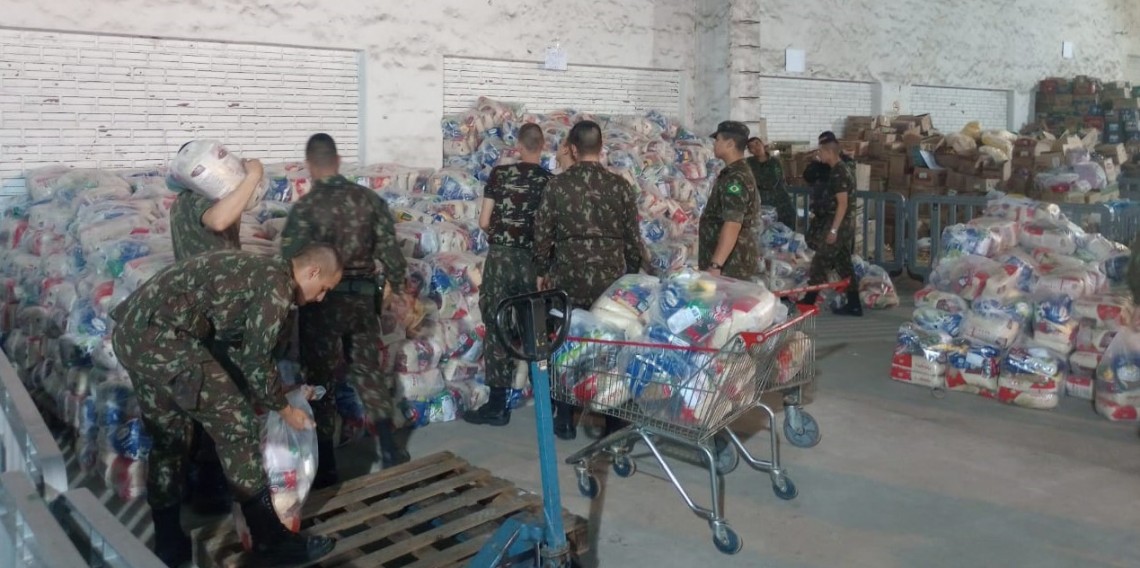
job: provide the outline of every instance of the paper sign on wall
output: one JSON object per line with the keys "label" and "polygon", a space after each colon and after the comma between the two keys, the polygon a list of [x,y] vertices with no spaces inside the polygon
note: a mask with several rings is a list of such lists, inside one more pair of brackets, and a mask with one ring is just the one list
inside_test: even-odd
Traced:
{"label": "paper sign on wall", "polygon": [[545,57],[545,69],[557,71],[567,71],[567,53],[558,43],[553,46],[547,47]]}
{"label": "paper sign on wall", "polygon": [[786,49],[786,71],[794,73],[803,73],[806,69],[806,52],[801,49]]}

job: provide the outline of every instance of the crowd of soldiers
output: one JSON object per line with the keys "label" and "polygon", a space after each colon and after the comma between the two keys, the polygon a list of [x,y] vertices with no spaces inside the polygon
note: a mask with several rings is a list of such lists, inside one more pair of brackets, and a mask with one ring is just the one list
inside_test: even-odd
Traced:
{"label": "crowd of soldiers", "polygon": [[[217,202],[181,187],[171,213],[176,263],[146,283],[114,311],[114,348],[135,385],[144,422],[154,441],[147,481],[157,555],[171,568],[191,561],[191,542],[181,525],[182,504],[189,497],[199,513],[222,513],[239,504],[262,566],[311,562],[333,550],[331,539],[290,532],[276,516],[261,456],[257,413],[276,410],[291,427],[317,429],[318,461],[314,489],[338,483],[334,436],[335,408],[332,396],[312,402],[313,417],[289,405],[275,361],[291,351],[298,352],[307,385],[331,388],[335,379],[349,379],[362,398],[384,468],[410,460],[400,434],[407,420],[393,374],[382,371],[380,309],[384,294],[402,295],[407,266],[397,243],[393,215],[380,195],[343,177],[334,140],[321,133],[309,139],[304,159],[314,182],[312,190],[293,205],[283,231],[281,256],[270,258],[240,251],[239,222],[262,178],[261,163],[245,160],[246,180]],[[557,155],[561,174],[556,176],[539,165],[545,139],[538,125],[524,125],[518,135],[520,163],[495,168],[485,189],[479,223],[491,240],[479,299],[489,338],[496,337],[492,309],[505,297],[554,287],[566,291],[573,307],[587,309],[618,277],[641,271],[646,261],[637,221],[636,189],[602,164],[603,132],[597,123],[584,120],[573,127]],[[794,227],[796,215],[779,164],[741,122],[725,121],[713,135],[715,156],[725,162],[699,222],[699,269],[715,275],[752,281],[760,276],[760,203],[775,205],[779,221]],[[813,198],[809,242],[817,251],[811,270],[812,283],[820,283],[832,268],[850,278],[851,197],[855,177],[831,133],[824,133]],[[517,365],[496,341],[489,341],[485,356],[489,402],[463,416],[470,423],[500,426],[510,423],[508,400]],[[566,404],[555,405],[555,433],[564,440],[576,437],[575,408]],[[843,313],[861,313],[856,292]],[[610,433],[623,425],[610,418],[605,426]]]}

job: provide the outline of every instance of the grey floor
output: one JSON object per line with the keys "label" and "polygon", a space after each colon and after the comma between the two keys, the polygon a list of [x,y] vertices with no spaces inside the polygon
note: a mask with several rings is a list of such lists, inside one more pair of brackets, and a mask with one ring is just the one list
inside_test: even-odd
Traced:
{"label": "grey floor", "polygon": [[[896,326],[910,315],[907,307],[858,319],[823,316],[818,322],[818,357],[821,374],[810,410],[823,426],[823,443],[807,451],[783,445],[785,466],[801,492],[795,501],[783,502],[773,495],[768,477],[743,466],[725,478],[727,519],[744,539],[744,550],[731,558],[714,550],[706,523],[689,512],[652,459],[641,456],[637,475],[624,480],[601,468],[603,494],[592,502],[578,495],[572,467],[562,466],[560,479],[566,508],[590,519],[593,550],[586,565],[609,567],[692,567],[709,565],[784,568],[1140,567],[1140,442],[1136,427],[1109,423],[1096,416],[1089,404],[1069,398],[1055,412],[1025,410],[954,392],[937,399],[927,390],[889,381],[887,375]],[[527,489],[539,491],[532,409],[516,413],[507,428],[474,427],[461,423],[434,425],[416,432],[410,443],[414,456],[447,449]],[[707,502],[707,474],[694,466],[679,465],[676,470],[701,501]],[[371,452],[363,445],[342,448],[340,457],[347,467],[365,471]],[[147,536],[144,506],[123,507],[120,515],[139,535]],[[558,452],[563,457],[589,442],[581,434],[576,442],[559,442]],[[748,416],[740,429],[753,432],[766,426],[760,416]],[[765,449],[764,432],[750,440],[750,447]]]}

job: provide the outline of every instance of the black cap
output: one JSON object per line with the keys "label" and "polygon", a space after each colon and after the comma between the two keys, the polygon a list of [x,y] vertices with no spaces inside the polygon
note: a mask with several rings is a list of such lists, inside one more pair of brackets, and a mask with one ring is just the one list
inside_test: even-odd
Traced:
{"label": "black cap", "polygon": [[724,121],[719,124],[716,132],[715,132],[709,137],[713,138],[722,133],[735,135],[748,139],[750,136],[750,129],[744,124],[737,121]]}
{"label": "black cap", "polygon": [[818,139],[818,143],[821,145],[829,143],[838,143],[838,140],[834,132],[830,131],[826,131],[821,133]]}

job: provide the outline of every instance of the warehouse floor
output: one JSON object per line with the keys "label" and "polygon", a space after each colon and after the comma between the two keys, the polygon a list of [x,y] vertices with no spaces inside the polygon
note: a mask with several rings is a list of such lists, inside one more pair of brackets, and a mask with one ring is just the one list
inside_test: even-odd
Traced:
{"label": "warehouse floor", "polygon": [[[586,565],[685,567],[706,565],[779,568],[892,567],[955,568],[993,566],[1074,567],[1140,567],[1140,444],[1135,427],[1109,423],[1096,416],[1090,405],[1070,398],[1053,412],[1025,410],[954,392],[936,399],[929,390],[889,381],[886,376],[896,328],[912,311],[904,307],[857,320],[824,315],[818,322],[819,389],[808,409],[822,424],[823,442],[809,451],[783,445],[785,465],[801,494],[788,503],[773,496],[768,478],[743,466],[726,478],[727,518],[744,539],[744,550],[730,558],[715,550],[705,523],[688,511],[651,457],[639,459],[639,472],[624,480],[599,467],[604,493],[592,502],[578,495],[572,467],[560,469],[565,508],[590,519],[593,549]],[[447,449],[529,490],[541,490],[534,441],[534,418],[529,409],[515,414],[508,428],[473,427],[460,422],[432,426],[416,432],[412,440],[413,456]],[[707,476],[697,467],[680,465],[678,474],[707,502]],[[341,449],[341,459],[349,466],[365,472],[367,444]],[[144,507],[132,506],[119,515],[139,534],[146,534]],[[558,442],[562,457],[589,442],[581,434],[576,442]],[[756,437],[752,444],[764,449],[764,437]],[[754,432],[761,424],[750,423],[742,429]]]}

